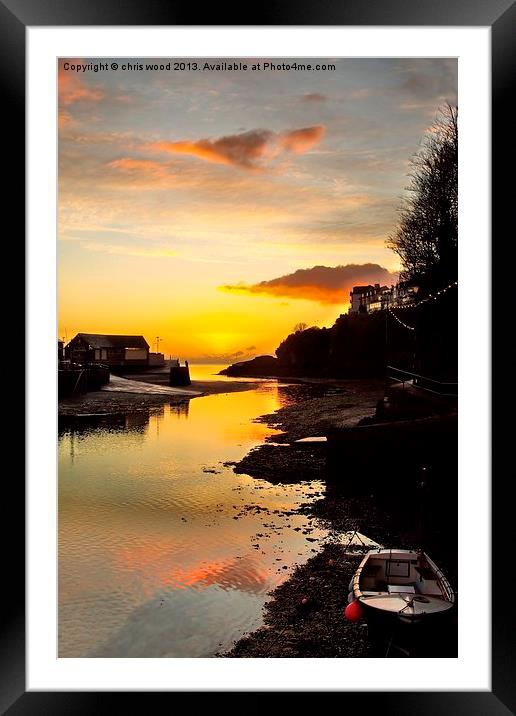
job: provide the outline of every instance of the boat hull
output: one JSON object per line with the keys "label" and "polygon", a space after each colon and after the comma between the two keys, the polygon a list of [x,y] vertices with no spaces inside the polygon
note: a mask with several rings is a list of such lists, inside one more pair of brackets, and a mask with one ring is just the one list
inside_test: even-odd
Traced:
{"label": "boat hull", "polygon": [[404,644],[404,650],[411,655],[415,652],[440,651],[433,646],[447,640],[449,635],[457,630],[449,627],[455,622],[455,596],[447,579],[434,562],[423,551],[378,548],[369,551],[362,560],[349,585],[348,602],[355,602],[360,605],[363,617],[367,623],[370,637],[378,642]]}
{"label": "boat hull", "polygon": [[387,656],[419,658],[438,657],[456,657],[458,649],[456,611],[454,607],[442,612],[416,620],[403,620],[391,614],[380,613],[366,607],[364,611],[364,619],[367,625],[368,638],[373,656],[383,657]]}
{"label": "boat hull", "polygon": [[412,614],[406,614],[398,612],[385,610],[372,607],[363,599],[358,599],[363,611],[364,618],[368,623],[392,625],[396,624],[403,625],[418,625],[427,622],[435,624],[448,618],[448,612],[453,608],[453,604],[447,603],[443,604],[443,608],[437,611]]}

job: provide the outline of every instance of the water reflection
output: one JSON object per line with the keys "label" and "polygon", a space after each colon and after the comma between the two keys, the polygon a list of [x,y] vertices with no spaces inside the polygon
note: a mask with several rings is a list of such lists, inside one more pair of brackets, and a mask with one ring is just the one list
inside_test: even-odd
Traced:
{"label": "water reflection", "polygon": [[[100,430],[113,433],[119,432],[124,433],[128,431],[144,433],[148,426],[150,418],[150,412],[148,409],[128,414],[108,414],[68,416],[59,417],[59,437],[61,438],[66,435],[73,435],[82,436]],[[156,408],[163,413],[164,407]]]}
{"label": "water reflection", "polygon": [[152,416],[157,424],[165,417],[165,410],[179,418],[188,419],[190,400],[183,403],[158,406],[152,408],[144,408],[131,413],[116,413],[72,415],[59,417],[58,431],[59,437],[69,434],[86,434],[101,430],[109,432],[134,432],[145,433],[148,427]]}
{"label": "water reflection", "polygon": [[180,592],[162,592],[140,605],[131,612],[123,626],[88,655],[95,657],[139,657],[143,656],[164,657],[210,657],[220,649],[224,649],[240,636],[242,625],[248,630],[254,629],[260,622],[258,615],[263,600],[251,594],[236,590],[221,592],[217,586],[211,586],[200,592],[189,593],[187,601]]}
{"label": "water reflection", "polygon": [[313,499],[314,489],[324,490],[318,483],[279,485],[235,473],[227,462],[238,461],[253,447],[275,432],[253,418],[275,411],[281,405],[283,389],[270,381],[253,390],[198,398],[182,406],[167,406],[124,416],[93,416],[62,427],[59,442],[59,656],[210,656],[259,623],[267,592],[284,579],[294,562],[306,560],[315,549],[310,539],[324,534],[307,516],[292,513],[299,505]]}

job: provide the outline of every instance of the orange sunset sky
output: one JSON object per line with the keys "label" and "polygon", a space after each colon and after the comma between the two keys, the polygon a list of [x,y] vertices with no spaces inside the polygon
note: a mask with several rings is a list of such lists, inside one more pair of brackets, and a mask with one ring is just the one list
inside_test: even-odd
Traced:
{"label": "orange sunset sky", "polygon": [[[396,225],[397,209],[407,183],[408,163],[441,104],[457,101],[457,64],[455,59],[335,59],[297,61],[334,63],[336,71],[85,71],[65,70],[65,64],[114,62],[90,58],[59,61],[59,154],[58,335],[69,340],[78,332],[143,334],[153,349],[158,334],[163,353],[194,361],[228,362],[273,351],[298,321],[323,327],[347,311],[350,286],[366,282],[394,283],[399,266],[396,255],[384,245]],[[117,64],[155,61],[121,59]],[[249,68],[259,60],[247,59]]]}

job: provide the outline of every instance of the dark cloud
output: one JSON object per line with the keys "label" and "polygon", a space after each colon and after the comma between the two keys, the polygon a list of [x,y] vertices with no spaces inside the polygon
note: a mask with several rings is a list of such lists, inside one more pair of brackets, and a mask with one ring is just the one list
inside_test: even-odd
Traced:
{"label": "dark cloud", "polygon": [[202,139],[194,141],[186,141],[170,142],[166,141],[156,142],[151,145],[152,150],[170,153],[191,155],[209,162],[232,165],[248,169],[258,168],[263,160],[272,158],[282,152],[287,153],[303,153],[308,151],[322,139],[325,130],[323,126],[312,126],[279,133],[268,130],[258,129],[227,136],[215,140],[209,139]]}
{"label": "dark cloud", "polygon": [[317,266],[307,269],[300,269],[292,273],[277,278],[251,285],[242,284],[221,286],[222,290],[287,297],[310,300],[325,304],[344,304],[348,302],[350,291],[354,285],[379,283],[383,285],[390,285],[397,280],[397,274],[391,272],[377,264],[351,264],[333,267]]}
{"label": "dark cloud", "polygon": [[424,99],[437,105],[447,98],[454,102],[457,92],[457,61],[453,59],[449,60],[435,60],[427,59],[424,64],[415,61],[413,65],[408,65],[406,77],[400,86],[401,92],[416,98]]}
{"label": "dark cloud", "polygon": [[187,154],[215,163],[231,164],[247,168],[253,167],[256,161],[263,157],[274,134],[267,130],[252,130],[240,134],[223,137],[217,140],[201,139],[197,141],[161,142],[155,145],[156,148],[172,153]]}
{"label": "dark cloud", "polygon": [[326,101],[328,98],[328,96],[324,94],[315,92],[313,93],[307,93],[302,97],[303,101],[310,102],[316,102],[314,103],[322,102]]}

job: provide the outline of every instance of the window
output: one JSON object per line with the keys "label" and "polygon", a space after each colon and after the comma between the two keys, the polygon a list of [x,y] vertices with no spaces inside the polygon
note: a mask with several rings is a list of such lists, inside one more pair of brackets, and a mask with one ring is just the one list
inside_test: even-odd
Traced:
{"label": "window", "polygon": [[147,360],[147,352],[145,349],[137,348],[125,348],[125,360]]}

